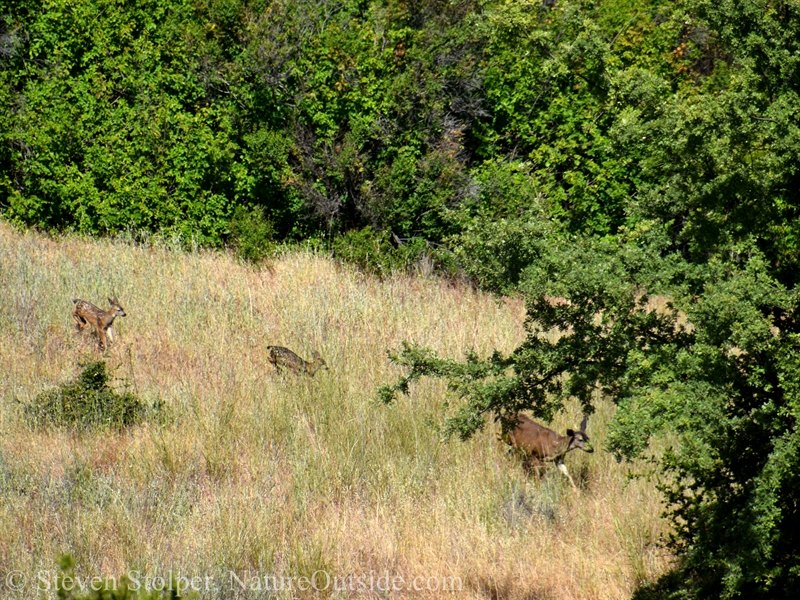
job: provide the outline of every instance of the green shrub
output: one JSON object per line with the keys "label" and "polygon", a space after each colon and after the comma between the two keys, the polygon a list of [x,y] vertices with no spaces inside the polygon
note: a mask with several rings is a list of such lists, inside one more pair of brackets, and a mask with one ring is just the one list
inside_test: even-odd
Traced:
{"label": "green shrub", "polygon": [[273,223],[265,216],[263,208],[259,207],[248,209],[243,206],[239,206],[234,213],[231,223],[231,239],[237,255],[242,260],[258,265],[265,263],[275,253],[276,245],[274,241],[275,231]]}
{"label": "green shrub", "polygon": [[384,277],[396,271],[410,271],[417,270],[424,274],[435,272],[446,277],[455,277],[462,273],[462,264],[458,257],[445,246],[436,246],[421,238],[413,238],[409,240],[401,240],[388,231],[377,231],[368,226],[360,230],[354,230],[333,239],[332,251],[335,258],[344,262],[352,264],[364,272],[380,277]]}
{"label": "green shrub", "polygon": [[354,230],[334,240],[332,249],[335,257],[340,260],[354,264],[363,271],[382,277],[406,266],[421,255],[424,248],[420,248],[418,244],[410,244],[408,248],[394,246],[392,242],[391,235],[388,231],[377,231],[368,226],[360,230]]}
{"label": "green shrub", "polygon": [[[122,395],[109,386],[109,372],[105,362],[100,360],[87,363],[75,381],[59,385],[55,388],[41,393],[30,403],[25,405],[24,409],[27,419],[34,425],[45,425],[66,426],[82,428],[107,427],[127,427],[141,422],[147,416],[148,408],[135,394],[127,390]],[[150,410],[159,413],[163,412],[163,406],[157,402]]]}
{"label": "green shrub", "polygon": [[455,253],[465,271],[481,288],[497,293],[511,293],[517,289],[527,267],[534,263],[543,251],[543,246],[549,242],[549,236],[554,228],[548,221],[532,219],[527,220],[503,218],[493,221],[476,218],[472,224],[466,228],[459,237]]}

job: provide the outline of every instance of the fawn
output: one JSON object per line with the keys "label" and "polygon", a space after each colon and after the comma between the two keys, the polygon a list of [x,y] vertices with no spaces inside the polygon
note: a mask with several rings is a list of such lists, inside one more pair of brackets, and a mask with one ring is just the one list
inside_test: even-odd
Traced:
{"label": "fawn", "polygon": [[72,315],[76,322],[78,330],[83,330],[87,325],[91,325],[94,329],[98,337],[98,343],[101,348],[107,349],[108,341],[113,341],[113,331],[111,327],[114,320],[117,316],[125,317],[126,313],[115,297],[108,299],[112,307],[105,312],[89,302],[77,299],[72,299],[75,306]]}
{"label": "fawn", "polygon": [[524,414],[518,414],[515,429],[497,436],[501,440],[510,445],[524,457],[526,468],[532,466],[537,470],[549,462],[554,462],[559,470],[567,477],[572,487],[576,487],[564,463],[564,456],[573,449],[580,449],[589,453],[594,451],[585,432],[589,417],[584,417],[579,431],[567,430],[566,436],[562,436],[550,429],[535,422]]}
{"label": "fawn", "polygon": [[312,351],[313,362],[306,361],[292,351],[284,347],[278,346],[267,346],[269,353],[268,360],[272,364],[279,370],[284,367],[289,369],[296,374],[304,373],[313,376],[320,368],[329,369],[321,356],[316,350]]}

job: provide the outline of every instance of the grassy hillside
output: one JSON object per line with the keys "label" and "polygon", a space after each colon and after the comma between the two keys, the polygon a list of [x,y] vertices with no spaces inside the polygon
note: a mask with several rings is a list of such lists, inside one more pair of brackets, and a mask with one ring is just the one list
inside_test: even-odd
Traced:
{"label": "grassy hillside", "polygon": [[[485,355],[495,348],[510,352],[523,338],[524,306],[429,278],[398,276],[380,282],[337,265],[324,256],[293,252],[279,259],[272,270],[253,271],[218,253],[187,253],[167,247],[22,234],[0,223],[0,582],[18,570],[30,580],[19,591],[3,587],[3,598],[34,598],[36,573],[54,570],[59,553],[72,553],[80,576],[119,576],[132,570],[151,575],[211,576],[212,586],[202,597],[232,598],[230,570],[243,579],[266,575],[309,576],[320,569],[337,578],[390,574],[432,589],[461,581],[460,598],[623,598],[664,571],[671,559],[655,544],[664,527],[655,485],[643,479],[626,480],[631,469],[602,452],[569,455],[567,462],[581,489],[575,494],[555,469],[539,481],[525,477],[488,428],[468,443],[440,441],[428,422],[436,419],[447,390],[438,382],[423,381],[391,409],[372,402],[376,387],[397,375],[384,351],[411,339],[458,358],[470,347]],[[124,432],[77,433],[59,429],[33,429],[25,423],[20,403],[78,374],[81,362],[98,354],[90,337],[73,331],[71,298],[79,297],[107,307],[106,296],[116,293],[128,316],[115,322],[117,339],[108,355],[109,363],[148,403],[161,398],[175,417],[169,425],[145,424]],[[312,378],[277,375],[267,362],[267,344],[287,345],[307,358],[317,348],[331,367]],[[587,429],[599,451],[611,407],[603,404]],[[442,597],[450,593],[427,589],[392,592],[391,597]],[[579,414],[559,414],[557,430],[578,424]],[[328,592],[333,597],[367,595],[364,590],[334,590],[334,579]],[[248,592],[247,598],[267,597],[267,593]]]}

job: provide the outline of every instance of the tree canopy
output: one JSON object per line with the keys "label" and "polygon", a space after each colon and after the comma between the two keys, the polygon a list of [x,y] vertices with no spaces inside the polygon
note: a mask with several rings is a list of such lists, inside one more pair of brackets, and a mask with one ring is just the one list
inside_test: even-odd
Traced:
{"label": "tree canopy", "polygon": [[[608,2],[474,1],[445,2],[285,0],[185,0],[114,2],[49,0],[43,4],[14,0],[0,13],[0,136],[0,205],[8,219],[45,229],[111,234],[127,230],[177,233],[206,246],[231,242],[230,225],[237,207],[258,208],[273,222],[279,240],[335,235],[365,228],[393,233],[394,246],[420,239],[429,247],[446,246],[480,215],[494,220],[542,208],[568,230],[612,234],[625,222],[625,203],[645,183],[640,164],[656,150],[638,136],[641,129],[664,127],[664,105],[676,94],[696,99],[704,73],[715,73],[719,42],[686,10],[666,2]],[[732,87],[720,74],[717,87]],[[650,179],[664,180],[668,174],[654,173]]]}

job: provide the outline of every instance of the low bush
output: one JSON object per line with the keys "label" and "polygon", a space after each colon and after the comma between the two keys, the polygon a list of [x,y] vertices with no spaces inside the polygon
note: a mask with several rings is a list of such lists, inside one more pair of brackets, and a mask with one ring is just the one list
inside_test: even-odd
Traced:
{"label": "low bush", "polygon": [[237,255],[240,259],[255,265],[265,264],[275,253],[276,245],[274,240],[275,230],[273,223],[266,217],[262,208],[247,209],[243,205],[235,210],[231,225],[231,239]]}
{"label": "low bush", "polygon": [[110,375],[105,361],[99,360],[86,363],[76,380],[38,394],[35,399],[24,407],[25,414],[30,423],[35,426],[50,425],[84,428],[107,427],[127,427],[138,423],[145,419],[149,412],[163,413],[163,406],[158,402],[148,408],[137,395],[128,390],[120,394],[109,385]]}
{"label": "low bush", "polygon": [[363,271],[382,278],[394,272],[419,269],[424,272],[434,271],[445,276],[455,277],[460,271],[460,264],[454,254],[442,246],[436,247],[420,237],[402,241],[387,230],[378,231],[368,226],[360,230],[354,230],[334,239],[332,246],[333,257],[347,263],[353,264]]}

